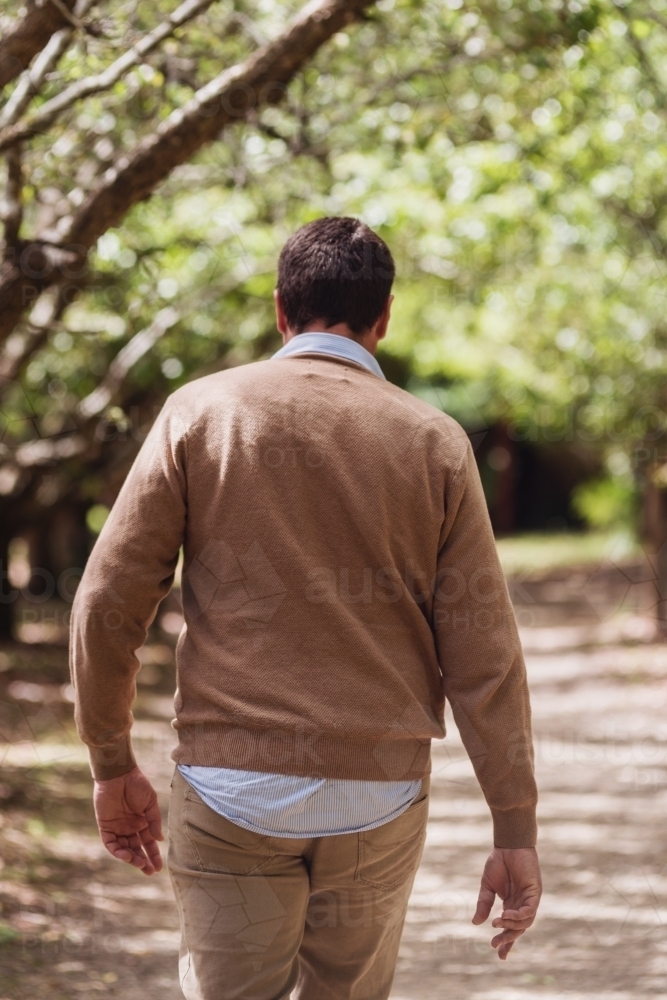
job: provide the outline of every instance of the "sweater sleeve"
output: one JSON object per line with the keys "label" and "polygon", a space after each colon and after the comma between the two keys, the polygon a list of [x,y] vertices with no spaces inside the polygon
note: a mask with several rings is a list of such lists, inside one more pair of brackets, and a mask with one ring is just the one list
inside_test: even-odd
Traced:
{"label": "sweater sleeve", "polygon": [[445,516],[434,599],[434,630],[445,693],[493,817],[495,846],[506,848],[530,847],[535,845],[537,792],[534,778],[530,707],[526,672],[513,609],[498,557],[483,490],[472,449],[468,443],[465,457],[447,489]]}
{"label": "sweater sleeve", "polygon": [[172,396],[165,405],[144,442],[90,556],[74,600],[71,619],[70,666],[75,695],[75,717],[79,736],[88,745],[94,778],[102,780],[119,776],[136,766],[129,735],[133,720],[131,709],[136,693],[136,675],[140,666],[135,652],[142,646],[161,599],[170,591],[184,534],[186,511],[185,447],[183,428]]}

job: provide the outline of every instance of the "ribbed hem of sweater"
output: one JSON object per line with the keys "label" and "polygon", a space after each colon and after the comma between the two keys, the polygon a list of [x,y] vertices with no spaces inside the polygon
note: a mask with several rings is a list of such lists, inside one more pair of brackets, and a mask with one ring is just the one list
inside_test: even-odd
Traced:
{"label": "ribbed hem of sweater", "polygon": [[119,740],[111,744],[99,747],[89,745],[88,748],[92,774],[95,780],[106,780],[121,776],[134,768],[137,764],[133,751],[130,735],[126,734]]}
{"label": "ribbed hem of sweater", "polygon": [[537,839],[537,832],[536,811],[534,805],[505,810],[492,809],[494,836],[494,845],[499,848],[510,849],[535,847]]}
{"label": "ribbed hem of sweater", "polygon": [[179,764],[233,768],[284,774],[336,779],[377,781],[412,780],[425,777],[431,770],[430,739],[380,740],[371,739],[358,741],[323,734],[256,729],[217,725],[184,726],[178,725],[179,744],[172,754],[172,759]]}

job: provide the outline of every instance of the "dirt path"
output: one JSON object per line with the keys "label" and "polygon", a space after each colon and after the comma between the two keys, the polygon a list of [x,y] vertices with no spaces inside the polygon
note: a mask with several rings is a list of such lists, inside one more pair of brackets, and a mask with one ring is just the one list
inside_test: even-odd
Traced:
{"label": "dirt path", "polygon": [[[490,820],[454,726],[447,741],[434,749],[433,798],[426,851],[412,897],[392,1000],[641,1000],[667,1000],[667,647],[652,643],[649,620],[636,613],[642,601],[615,598],[617,581],[607,580],[605,601],[590,601],[593,581],[571,575],[521,587],[515,598],[524,640],[532,691],[540,788],[541,851],[547,888],[538,924],[503,964],[489,946],[490,930],[470,925],[479,879],[490,841]],[[104,857],[93,831],[85,757],[72,735],[62,650],[42,650],[40,663],[11,649],[4,654],[2,732],[7,740],[0,796],[4,802],[1,853],[0,1000],[63,1000],[104,994],[124,1000],[177,1000],[180,996],[176,978],[177,923],[167,876],[149,880]],[[162,684],[143,686],[136,730],[138,757],[157,785],[166,808],[170,772],[170,699]]]}

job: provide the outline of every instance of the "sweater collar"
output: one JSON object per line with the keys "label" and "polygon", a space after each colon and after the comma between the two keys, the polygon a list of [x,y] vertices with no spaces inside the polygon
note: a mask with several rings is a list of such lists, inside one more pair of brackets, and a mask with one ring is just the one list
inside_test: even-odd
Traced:
{"label": "sweater collar", "polygon": [[359,364],[380,378],[385,379],[383,372],[374,356],[356,341],[341,335],[322,332],[306,332],[295,336],[277,352],[271,358],[277,359],[304,353],[315,353],[338,357]]}

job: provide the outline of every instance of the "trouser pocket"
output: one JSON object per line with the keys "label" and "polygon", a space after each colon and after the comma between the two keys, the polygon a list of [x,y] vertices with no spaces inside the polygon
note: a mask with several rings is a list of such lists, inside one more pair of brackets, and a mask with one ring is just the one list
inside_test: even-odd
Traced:
{"label": "trouser pocket", "polygon": [[424,797],[420,794],[408,809],[395,819],[372,830],[359,833],[358,861],[355,873],[355,881],[380,889],[389,890],[397,887],[413,876],[421,858],[425,836],[429,802],[428,792]]}
{"label": "trouser pocket", "polygon": [[203,802],[187,798],[184,813],[184,831],[191,845],[201,871],[241,875],[260,873],[276,856],[270,838],[259,835],[238,826],[218,815]]}

